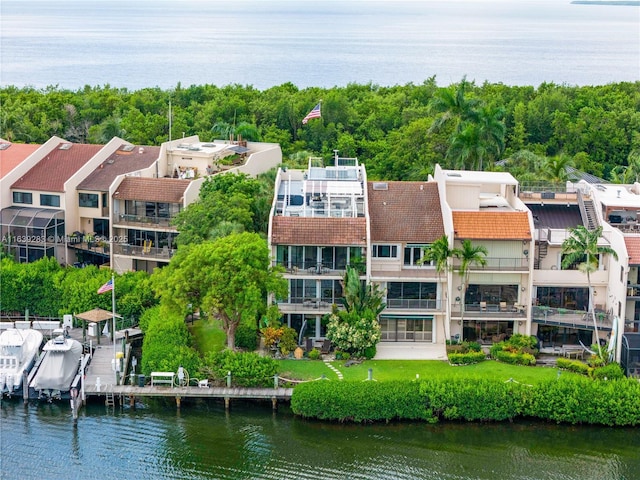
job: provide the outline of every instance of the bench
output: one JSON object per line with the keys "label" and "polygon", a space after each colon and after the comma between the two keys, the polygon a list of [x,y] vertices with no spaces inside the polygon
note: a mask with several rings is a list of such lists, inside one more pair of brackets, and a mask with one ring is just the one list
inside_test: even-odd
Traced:
{"label": "bench", "polygon": [[562,352],[564,357],[568,358],[583,359],[584,350],[581,346],[573,345],[562,345]]}
{"label": "bench", "polygon": [[163,385],[167,385],[172,387],[174,385],[174,381],[175,373],[173,372],[151,372],[151,386]]}

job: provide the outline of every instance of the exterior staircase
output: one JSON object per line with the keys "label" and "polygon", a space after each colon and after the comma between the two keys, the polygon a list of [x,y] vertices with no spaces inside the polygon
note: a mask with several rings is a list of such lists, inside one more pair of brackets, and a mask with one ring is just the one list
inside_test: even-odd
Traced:
{"label": "exterior staircase", "polygon": [[548,243],[545,241],[541,241],[536,244],[536,247],[537,251],[534,260],[534,269],[539,269],[540,265],[540,261],[547,256],[548,250]]}
{"label": "exterior staircase", "polygon": [[578,190],[577,194],[579,206],[582,218],[584,224],[588,230],[595,230],[599,225],[598,219],[596,213],[595,207],[592,199],[584,199],[580,191]]}

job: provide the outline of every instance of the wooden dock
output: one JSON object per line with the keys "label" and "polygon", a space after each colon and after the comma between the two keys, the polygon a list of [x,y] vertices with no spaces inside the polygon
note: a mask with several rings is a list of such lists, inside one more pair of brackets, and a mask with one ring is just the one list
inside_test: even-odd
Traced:
{"label": "wooden dock", "polygon": [[[96,345],[91,359],[84,373],[84,398],[87,400],[98,397],[104,397],[106,404],[112,404],[118,401],[122,404],[128,400],[130,404],[134,406],[136,398],[164,398],[175,399],[178,409],[182,398],[223,399],[228,409],[231,399],[261,400],[270,400],[275,410],[278,401],[290,401],[294,389],[285,387],[271,388],[209,387],[191,386],[152,386],[148,384],[141,386],[137,385],[138,375],[133,376],[134,384],[128,384],[132,379],[126,368],[129,363],[129,349],[122,340],[123,336],[122,332],[117,332],[115,350],[113,343],[108,340]],[[113,359],[120,352],[124,358],[124,370],[116,376],[113,366]]]}

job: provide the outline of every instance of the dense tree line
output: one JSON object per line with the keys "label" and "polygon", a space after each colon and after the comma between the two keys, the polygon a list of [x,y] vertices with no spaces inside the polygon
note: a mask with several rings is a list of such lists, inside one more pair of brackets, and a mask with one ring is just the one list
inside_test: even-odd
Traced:
{"label": "dense tree line", "polygon": [[[111,278],[111,272],[92,266],[81,269],[60,266],[55,259],[46,257],[31,263],[16,263],[10,258],[0,259],[0,311],[4,314],[24,314],[27,309],[31,315],[59,317],[65,314],[75,314],[84,312],[98,307],[110,311],[112,307],[112,296],[108,294],[98,294],[97,290]],[[143,311],[157,303],[152,290],[149,275],[144,272],[129,272],[115,277],[116,291],[116,312],[126,318],[138,318]]]}
{"label": "dense tree line", "polygon": [[[436,162],[448,168],[507,169],[522,180],[543,178],[563,182],[567,165],[614,180],[635,177],[625,171],[629,163],[640,161],[640,81],[581,87],[546,83],[536,87],[485,83],[480,86],[462,79],[458,84],[441,87],[431,78],[420,84],[381,86],[370,84],[350,84],[344,87],[300,89],[289,83],[262,90],[240,85],[178,85],[172,89],[149,88],[133,91],[108,85],[71,91],[53,86],[45,89],[6,87],[0,89],[1,110],[0,137],[14,142],[43,143],[55,134],[74,142],[105,143],[116,135],[137,144],[157,145],[169,139],[169,104],[172,112],[172,138],[196,134],[205,141],[240,133],[246,139],[280,143],[286,157],[306,150],[329,158],[335,148],[344,156],[355,156],[365,162],[371,179],[424,179]],[[322,117],[303,125],[300,120],[322,99]]]}

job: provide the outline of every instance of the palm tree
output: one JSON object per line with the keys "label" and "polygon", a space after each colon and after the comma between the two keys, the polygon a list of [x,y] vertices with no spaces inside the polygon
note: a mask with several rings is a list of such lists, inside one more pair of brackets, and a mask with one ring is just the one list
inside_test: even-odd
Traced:
{"label": "palm tree", "polygon": [[602,228],[601,226],[594,230],[589,230],[585,227],[580,225],[570,230],[570,236],[562,243],[562,252],[564,255],[562,262],[562,267],[566,268],[578,261],[578,269],[587,275],[589,298],[588,308],[591,315],[596,336],[596,341],[600,358],[604,360],[604,358],[600,344],[598,330],[593,302],[593,289],[591,283],[591,274],[598,269],[599,255],[610,254],[617,260],[617,252],[608,246],[598,245],[598,241],[602,235]]}
{"label": "palm tree", "polygon": [[342,283],[343,287],[343,293],[342,302],[347,312],[355,312],[362,316],[366,309],[374,313],[376,318],[384,309],[386,305],[383,301],[384,297],[384,293],[377,284],[368,284],[361,282],[357,268],[347,265]]}
{"label": "palm tree", "polygon": [[447,88],[440,89],[436,94],[430,104],[430,109],[435,112],[442,114],[432,123],[431,131],[437,131],[445,124],[453,120],[457,122],[455,130],[459,132],[461,122],[475,118],[475,108],[478,104],[478,100],[474,99],[467,99],[466,94],[467,88],[473,84],[467,82],[465,75],[455,89],[451,86]]}
{"label": "palm tree", "polygon": [[[450,271],[450,259],[453,255],[453,249],[450,249],[448,235],[443,235],[426,248],[423,257],[419,263],[432,262],[435,264],[436,271],[438,275],[438,282],[442,284],[442,273]],[[450,316],[446,315],[443,319],[443,324],[445,336],[445,339],[450,338],[450,331],[447,319]],[[444,285],[442,290],[446,307],[448,307],[448,302],[446,289]]]}
{"label": "palm tree", "polygon": [[461,262],[458,268],[458,272],[462,280],[461,289],[461,321],[464,322],[465,300],[465,296],[468,285],[470,270],[469,272],[471,266],[485,266],[487,262],[485,257],[488,255],[488,251],[486,247],[482,245],[473,245],[471,241],[467,239],[462,241],[461,248],[454,248],[452,252],[453,257],[457,258]]}
{"label": "palm tree", "polygon": [[568,173],[567,168],[572,167],[574,163],[572,157],[565,154],[547,158],[541,167],[541,172],[540,172],[545,179],[555,184],[559,184],[565,182],[568,178]]}
{"label": "palm tree", "polygon": [[[504,109],[484,106],[478,110],[477,115],[478,142],[484,147],[480,150],[497,161],[504,151],[505,145],[505,136],[506,128],[503,121],[504,113]],[[484,154],[478,157],[479,163],[479,171],[483,170],[483,162]]]}

